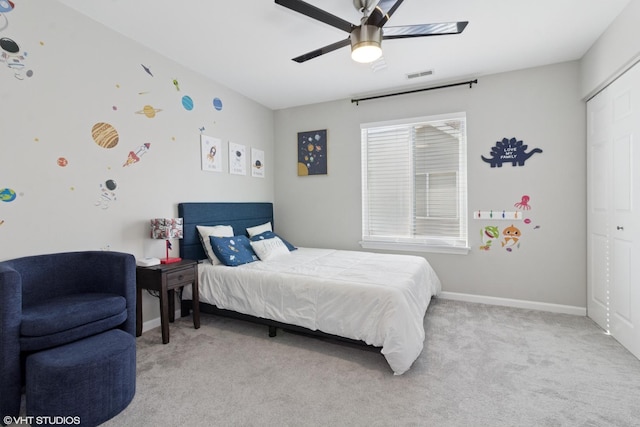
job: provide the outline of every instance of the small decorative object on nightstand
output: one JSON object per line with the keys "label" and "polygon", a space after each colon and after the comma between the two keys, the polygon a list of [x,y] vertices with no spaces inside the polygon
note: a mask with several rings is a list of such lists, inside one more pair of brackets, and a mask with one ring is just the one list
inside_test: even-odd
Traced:
{"label": "small decorative object on nightstand", "polygon": [[181,260],[176,262],[148,267],[136,267],[136,274],[137,291],[136,312],[137,319],[136,328],[136,336],[140,336],[142,332],[142,289],[150,290],[159,292],[161,319],[162,340],[164,345],[169,342],[169,322],[174,322],[175,310],[175,301],[174,290],[190,284],[192,288],[192,294],[193,308],[192,313],[194,326],[197,330],[200,325],[197,261],[189,260]]}
{"label": "small decorative object on nightstand", "polygon": [[180,257],[173,258],[169,258],[169,251],[171,248],[171,244],[170,239],[176,238],[181,240],[183,236],[183,222],[182,218],[157,218],[151,220],[151,237],[155,239],[166,239],[166,258],[161,260],[162,265],[181,261]]}

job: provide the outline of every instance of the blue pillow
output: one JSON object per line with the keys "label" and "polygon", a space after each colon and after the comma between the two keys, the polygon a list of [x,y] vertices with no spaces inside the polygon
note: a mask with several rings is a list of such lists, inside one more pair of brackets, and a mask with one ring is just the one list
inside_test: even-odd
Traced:
{"label": "blue pillow", "polygon": [[256,261],[258,261],[258,258],[251,248],[249,239],[245,236],[223,237],[210,236],[210,240],[213,252],[222,263],[228,266],[236,266]]}
{"label": "blue pillow", "polygon": [[296,250],[297,248],[277,234],[272,231],[266,231],[262,233],[251,237],[251,241],[265,240],[270,238],[279,237],[287,247],[290,251]]}

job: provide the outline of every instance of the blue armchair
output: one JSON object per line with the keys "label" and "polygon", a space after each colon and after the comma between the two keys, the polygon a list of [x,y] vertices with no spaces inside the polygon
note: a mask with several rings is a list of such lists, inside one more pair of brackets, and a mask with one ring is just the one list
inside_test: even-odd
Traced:
{"label": "blue armchair", "polygon": [[31,256],[0,262],[0,391],[0,418],[19,415],[21,394],[24,378],[24,359],[29,354],[75,341],[116,328],[121,329],[135,337],[136,277],[135,258],[131,254],[103,251],[85,251]]}

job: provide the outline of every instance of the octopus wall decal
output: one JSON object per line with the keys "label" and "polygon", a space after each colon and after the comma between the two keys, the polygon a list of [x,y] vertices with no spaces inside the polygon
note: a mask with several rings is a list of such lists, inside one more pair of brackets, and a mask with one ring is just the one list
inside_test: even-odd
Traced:
{"label": "octopus wall decal", "polygon": [[527,203],[529,203],[530,197],[527,195],[523,195],[520,202],[515,203],[514,206],[515,207],[519,209],[526,210],[530,210],[531,206]]}

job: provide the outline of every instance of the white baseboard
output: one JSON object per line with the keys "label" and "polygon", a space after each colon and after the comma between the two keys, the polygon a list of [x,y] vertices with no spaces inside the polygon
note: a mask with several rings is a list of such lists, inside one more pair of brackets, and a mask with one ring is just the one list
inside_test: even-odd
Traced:
{"label": "white baseboard", "polygon": [[522,300],[511,299],[452,292],[442,292],[438,294],[438,298],[453,300],[494,305],[511,307],[559,313],[582,316],[586,316],[586,307],[581,307]]}
{"label": "white baseboard", "polygon": [[[147,321],[143,323],[143,326],[142,333],[161,326],[161,321],[160,317],[158,317]],[[175,313],[175,319],[179,319],[181,316],[181,312],[182,311],[178,310]]]}
{"label": "white baseboard", "polygon": [[[586,316],[586,307],[581,307],[547,303],[533,301],[512,299],[461,293],[443,291],[438,294],[438,298],[493,305],[519,308],[582,316]],[[161,320],[159,317],[143,322],[143,333],[161,326]],[[181,310],[175,311],[175,318],[178,319],[181,317]]]}

